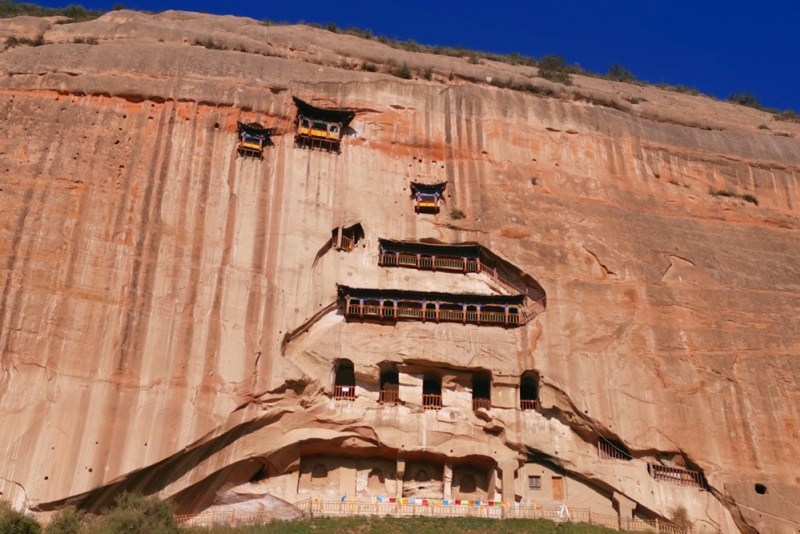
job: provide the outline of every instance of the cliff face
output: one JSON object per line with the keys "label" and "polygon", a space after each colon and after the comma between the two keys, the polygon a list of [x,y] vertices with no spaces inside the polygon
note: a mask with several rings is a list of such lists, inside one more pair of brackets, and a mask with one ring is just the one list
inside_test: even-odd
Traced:
{"label": "cliff face", "polygon": [[[675,506],[685,506],[698,528],[727,531],[795,532],[800,521],[800,445],[800,238],[800,125],[776,122],[767,114],[703,98],[577,76],[572,87],[555,86],[557,97],[544,97],[491,86],[486,80],[530,80],[536,69],[393,50],[379,43],[305,27],[261,25],[252,20],[170,12],[153,16],[121,11],[92,22],[56,25],[34,18],[0,22],[0,35],[44,34],[47,46],[6,48],[0,55],[0,115],[6,133],[0,139],[0,451],[0,496],[35,510],[48,510],[70,498],[89,508],[98,506],[125,487],[172,498],[183,511],[205,510],[226,489],[258,480],[265,492],[293,501],[303,484],[304,458],[389,457],[398,478],[413,461],[436,461],[446,466],[467,463],[488,473],[487,493],[524,501],[522,466],[536,456],[606,496],[633,501],[638,515],[668,517]],[[408,321],[392,325],[345,321],[336,286],[495,293],[489,277],[381,268],[377,260],[379,238],[479,243],[540,283],[547,293],[547,311],[520,328]],[[341,107],[358,112],[339,154],[295,148],[293,94],[321,107]],[[236,157],[236,122],[258,121],[277,130],[261,161]],[[409,192],[410,181],[447,181],[444,209],[437,215],[415,215]],[[709,491],[658,482],[648,475],[647,462],[701,472]],[[359,398],[345,403],[332,400],[335,364],[345,358],[353,363]],[[391,363],[399,370],[402,407],[383,408],[377,403],[381,370]],[[433,69],[431,82],[351,69],[364,61]],[[491,372],[492,410],[474,414],[469,405],[472,371]],[[434,370],[442,381],[445,410],[422,411],[416,391]],[[541,414],[519,411],[520,378],[527,370],[538,373]],[[350,254],[329,248],[332,230],[359,222],[366,234]],[[629,462],[597,459],[598,435],[623,443],[635,458]],[[759,205],[710,193],[712,189],[754,195]],[[99,45],[73,44],[75,38],[97,37]],[[225,51],[192,45],[210,39]]]}

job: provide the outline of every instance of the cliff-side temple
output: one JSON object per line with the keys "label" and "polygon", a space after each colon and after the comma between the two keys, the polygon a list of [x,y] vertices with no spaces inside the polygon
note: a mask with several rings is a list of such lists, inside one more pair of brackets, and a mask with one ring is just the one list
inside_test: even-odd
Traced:
{"label": "cliff-side temple", "polygon": [[307,103],[297,97],[293,97],[293,101],[298,110],[295,121],[296,130],[295,137],[295,145],[300,147],[315,148],[320,148],[328,151],[339,152],[344,129],[348,127],[355,116],[355,112],[339,109],[320,108]]}
{"label": "cliff-side temple", "polygon": [[272,128],[265,128],[259,123],[255,123],[244,124],[237,121],[237,126],[239,138],[239,144],[237,151],[239,156],[263,159],[263,150],[265,146],[271,145],[270,137],[273,133]]}
{"label": "cliff-side temple", "polygon": [[[800,123],[720,100],[571,72],[572,86],[541,78],[535,67],[485,56],[478,61],[387,46],[382,40],[302,25],[271,25],[248,19],[172,11],[150,14],[120,9],[81,23],[54,17],[0,19],[0,121],[0,452],[0,500],[44,518],[68,503],[93,514],[109,507],[123,490],[169,499],[184,523],[227,524],[309,515],[379,514],[571,520],[631,531],[691,534],[796,534],[800,528],[800,334]],[[406,62],[412,79],[391,75]]]}
{"label": "cliff-side temple", "polygon": [[446,185],[446,182],[430,183],[430,184],[415,182],[411,182],[410,186],[412,197],[414,201],[414,208],[416,213],[430,213],[434,214],[439,213],[441,205],[443,202],[443,196]]}

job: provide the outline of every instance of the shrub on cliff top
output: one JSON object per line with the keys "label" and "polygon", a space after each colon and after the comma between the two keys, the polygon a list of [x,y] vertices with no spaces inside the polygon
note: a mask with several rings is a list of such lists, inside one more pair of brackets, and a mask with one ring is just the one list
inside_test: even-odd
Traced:
{"label": "shrub on cliff top", "polygon": [[65,8],[49,8],[27,3],[17,3],[12,0],[0,0],[0,18],[8,18],[20,16],[48,17],[55,16],[62,16],[70,18],[69,22],[78,22],[96,19],[104,13],[102,10],[88,10],[79,5],[70,5]]}
{"label": "shrub on cliff top", "polygon": [[539,76],[543,78],[557,83],[561,83],[565,85],[571,85],[572,81],[569,72],[570,68],[566,64],[564,58],[560,56],[551,54],[543,57],[538,61]]}
{"label": "shrub on cliff top", "polygon": [[630,71],[623,66],[617,63],[616,63],[611,66],[607,72],[604,77],[609,80],[615,81],[626,82],[632,82],[636,81],[636,76]]}

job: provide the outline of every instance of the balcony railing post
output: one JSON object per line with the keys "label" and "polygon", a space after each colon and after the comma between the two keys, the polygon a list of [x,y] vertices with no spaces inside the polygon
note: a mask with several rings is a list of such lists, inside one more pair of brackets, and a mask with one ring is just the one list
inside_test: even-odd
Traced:
{"label": "balcony railing post", "polygon": [[433,255],[431,257],[431,266],[433,271],[435,272],[436,270],[436,257],[437,256]]}
{"label": "balcony railing post", "polygon": [[421,256],[422,255],[418,254],[416,256],[416,268],[419,269],[420,269],[421,265]]}
{"label": "balcony railing post", "polygon": [[394,305],[393,310],[393,315],[395,320],[399,319],[398,318],[398,302],[399,301],[395,300],[393,302]]}
{"label": "balcony railing post", "polygon": [[363,299],[359,299],[359,316],[361,320],[362,321],[363,321],[364,313],[364,306]]}
{"label": "balcony railing post", "polygon": [[435,314],[435,320],[437,324],[439,323],[440,319],[440,302],[437,301],[436,303]]}
{"label": "balcony railing post", "polygon": [[[426,322],[427,308],[427,301],[422,300],[422,323]],[[419,255],[418,257],[418,263],[419,261]]]}
{"label": "balcony railing post", "polygon": [[467,308],[466,304],[462,304],[462,321],[464,325],[466,324],[467,320]]}
{"label": "balcony railing post", "polygon": [[476,317],[477,319],[477,324],[480,325],[481,323],[481,305],[476,305],[477,311]]}

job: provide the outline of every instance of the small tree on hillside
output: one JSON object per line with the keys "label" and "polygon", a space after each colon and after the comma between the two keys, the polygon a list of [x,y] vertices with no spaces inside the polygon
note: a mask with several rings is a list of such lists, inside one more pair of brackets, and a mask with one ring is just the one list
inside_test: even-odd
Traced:
{"label": "small tree on hillside", "polygon": [[561,83],[567,85],[571,85],[572,81],[568,72],[569,68],[566,63],[563,57],[551,54],[543,57],[538,61],[539,76],[554,82]]}
{"label": "small tree on hillside", "polygon": [[636,81],[636,76],[631,72],[620,64],[616,63],[610,67],[608,72],[606,73],[605,78],[613,81],[628,82],[628,83]]}

